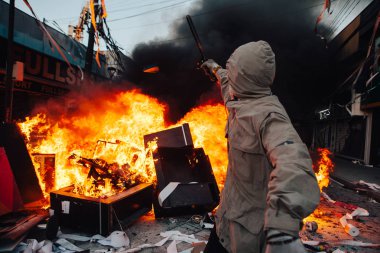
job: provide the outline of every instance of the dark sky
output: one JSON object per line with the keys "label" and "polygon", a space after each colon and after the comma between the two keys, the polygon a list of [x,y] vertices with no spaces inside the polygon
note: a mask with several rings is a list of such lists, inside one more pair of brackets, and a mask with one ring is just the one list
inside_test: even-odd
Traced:
{"label": "dark sky", "polygon": [[[308,0],[302,1],[263,0],[251,1],[205,0],[189,12],[197,29],[205,51],[206,57],[214,59],[225,68],[225,63],[234,49],[243,44],[251,41],[264,40],[268,41],[276,55],[277,67],[276,77],[272,90],[278,96],[292,118],[296,120],[308,117],[322,98],[331,91],[335,81],[334,66],[330,60],[331,54],[322,40],[315,35],[314,26],[316,18],[322,9],[323,1]],[[196,70],[196,63],[200,58],[199,54],[185,18],[173,25],[172,40],[152,42],[138,45],[133,52],[133,58],[141,66],[156,64],[160,67],[160,73],[153,75],[145,74],[138,83],[144,92],[159,98],[169,104],[170,108],[169,120],[176,121],[193,106],[206,101],[218,101],[220,97],[217,89],[200,70]]]}

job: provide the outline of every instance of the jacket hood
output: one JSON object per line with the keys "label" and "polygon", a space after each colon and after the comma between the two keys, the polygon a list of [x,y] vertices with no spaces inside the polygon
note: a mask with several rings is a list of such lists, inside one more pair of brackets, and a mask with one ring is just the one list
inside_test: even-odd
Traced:
{"label": "jacket hood", "polygon": [[229,58],[226,65],[227,72],[233,95],[239,98],[256,98],[272,94],[270,87],[272,85],[275,75],[275,55],[268,43],[264,41],[259,41],[255,42],[251,42],[238,47]]}

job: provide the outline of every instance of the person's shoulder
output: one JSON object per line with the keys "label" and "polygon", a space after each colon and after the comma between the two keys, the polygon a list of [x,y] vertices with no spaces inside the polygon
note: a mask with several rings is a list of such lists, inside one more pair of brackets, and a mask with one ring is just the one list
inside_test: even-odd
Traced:
{"label": "person's shoulder", "polygon": [[253,119],[253,120],[258,122],[259,124],[269,117],[269,115],[274,114],[272,115],[277,115],[281,118],[288,119],[289,117],[284,107],[279,100],[277,96],[273,95],[269,96],[267,96],[253,101],[245,106],[251,109],[247,110]]}
{"label": "person's shoulder", "polygon": [[254,107],[258,110],[262,111],[273,110],[284,110],[284,108],[283,106],[276,95],[269,95],[271,96],[267,96],[257,99],[252,100],[245,106],[250,107]]}

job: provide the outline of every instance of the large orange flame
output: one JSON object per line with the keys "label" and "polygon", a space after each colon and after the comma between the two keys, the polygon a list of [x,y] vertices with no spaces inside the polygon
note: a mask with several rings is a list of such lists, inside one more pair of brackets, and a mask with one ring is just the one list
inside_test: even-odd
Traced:
{"label": "large orange flame", "polygon": [[[226,120],[226,114],[223,104],[205,105],[194,108],[175,124],[171,125],[165,125],[164,116],[166,106],[154,98],[142,94],[136,90],[105,94],[88,99],[77,97],[71,98],[70,102],[58,108],[52,106],[47,111],[55,110],[63,114],[58,116],[53,113],[53,117],[47,113],[41,113],[31,117],[27,117],[25,121],[18,124],[21,130],[25,135],[29,154],[55,154],[55,176],[51,178],[52,182],[47,182],[46,174],[40,167],[40,163],[33,161],[40,184],[45,196],[49,195],[49,190],[58,189],[70,185],[74,185],[77,192],[96,197],[116,193],[111,189],[108,180],[94,192],[92,184],[86,179],[89,168],[78,164],[78,159],[67,159],[74,154],[77,157],[86,157],[92,159],[99,159],[110,164],[110,168],[114,168],[128,171],[128,176],[132,181],[137,180],[143,182],[155,182],[155,175],[154,162],[150,151],[155,150],[155,143],[150,143],[150,147],[146,151],[143,141],[144,135],[186,123],[189,123],[195,147],[203,147],[209,156],[218,185],[223,188],[226,174],[227,162],[227,149],[224,128]],[[320,148],[318,151],[320,159],[313,165],[321,192],[329,183],[329,174],[332,170],[334,165],[329,156],[331,152],[327,149]]]}
{"label": "large orange flame", "polygon": [[[78,159],[67,159],[71,157],[82,157],[104,161],[112,167],[115,163],[117,170],[128,170],[128,176],[141,182],[155,182],[155,174],[154,163],[150,151],[154,149],[154,143],[150,143],[151,147],[145,150],[143,139],[144,135],[172,127],[165,125],[164,118],[165,106],[156,99],[142,94],[136,90],[119,92],[108,95],[103,95],[89,99],[75,98],[58,111],[62,110],[62,115],[57,116],[56,112],[51,118],[48,113],[42,113],[32,117],[28,117],[25,121],[18,124],[21,130],[26,136],[27,147],[30,154],[55,154],[55,175],[52,189],[58,189],[70,185],[75,185],[76,192],[95,197],[111,195],[115,193],[107,181],[95,191],[92,184],[87,179],[89,168],[78,163]],[[183,117],[175,126],[185,122],[189,123],[194,141],[196,147],[203,147],[210,158],[218,184],[222,186],[224,182],[227,163],[226,141],[224,137],[224,129],[226,114],[223,105],[206,105],[194,109]],[[34,163],[41,187],[46,197],[51,189],[47,187],[38,163]],[[51,110],[57,109],[52,106]]]}

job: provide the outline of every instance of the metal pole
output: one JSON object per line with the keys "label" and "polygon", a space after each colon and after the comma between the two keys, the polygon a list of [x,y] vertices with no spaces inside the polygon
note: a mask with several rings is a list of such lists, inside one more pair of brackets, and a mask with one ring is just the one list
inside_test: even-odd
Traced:
{"label": "metal pole", "polygon": [[[85,72],[89,77],[91,74],[93,58],[93,51],[95,39],[95,30],[91,22],[91,24],[89,32],[89,35],[88,42],[86,54],[85,65]],[[94,0],[94,4],[95,20],[97,19],[98,11],[98,0]]]}
{"label": "metal pole", "polygon": [[13,84],[12,75],[13,71],[14,53],[13,47],[14,27],[14,22],[15,4],[15,0],[10,0],[9,9],[8,29],[7,52],[6,70],[5,83],[5,108],[4,121],[9,124],[12,120],[13,95]]}
{"label": "metal pole", "polygon": [[366,119],[366,124],[365,139],[364,158],[364,163],[367,165],[369,165],[371,161],[371,152],[372,134],[373,115],[373,112],[371,111],[369,112],[368,113]]}

